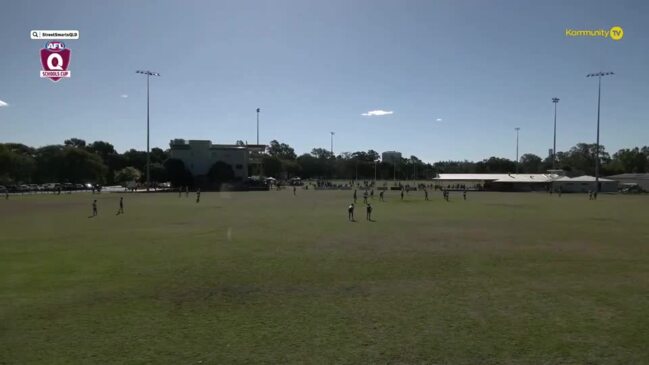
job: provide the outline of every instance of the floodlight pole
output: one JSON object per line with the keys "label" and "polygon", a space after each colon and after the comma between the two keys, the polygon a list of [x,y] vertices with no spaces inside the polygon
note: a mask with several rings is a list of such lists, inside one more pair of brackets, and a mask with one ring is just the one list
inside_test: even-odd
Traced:
{"label": "floodlight pole", "polygon": [[143,74],[147,76],[147,152],[146,175],[146,188],[149,192],[150,184],[150,114],[149,112],[150,108],[149,104],[150,104],[149,82],[150,76],[160,76],[160,74],[156,72],[138,70],[136,73]]}
{"label": "floodlight pole", "polygon": [[560,99],[555,97],[556,98],[552,98],[552,102],[554,103],[554,132],[553,145],[552,162],[552,166],[553,170],[556,169],[556,138],[557,118],[557,105]]}
{"label": "floodlight pole", "polygon": [[257,108],[256,111],[256,117],[257,125],[256,123],[257,131],[257,145],[259,145],[259,118],[260,108]]}
{"label": "floodlight pole", "polygon": [[599,177],[600,157],[600,112],[601,90],[601,80],[602,76],[614,75],[614,72],[599,72],[597,73],[589,74],[585,77],[598,77],[598,94],[597,117],[597,121],[596,144],[596,157],[595,155],[596,162],[595,166],[596,188],[596,192],[600,191]]}
{"label": "floodlight pole", "polygon": [[331,142],[330,151],[333,157],[334,154],[333,151],[333,143],[335,132],[331,131],[330,133],[331,137]]}
{"label": "floodlight pole", "polygon": [[516,166],[515,164],[516,173],[518,173],[519,167],[519,132],[520,128],[518,127],[515,128],[516,132]]}

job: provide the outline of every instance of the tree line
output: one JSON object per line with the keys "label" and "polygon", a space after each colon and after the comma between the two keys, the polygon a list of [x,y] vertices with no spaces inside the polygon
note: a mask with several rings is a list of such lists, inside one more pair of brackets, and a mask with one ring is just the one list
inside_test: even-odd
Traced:
{"label": "tree line", "polygon": [[[433,163],[425,163],[414,155],[395,162],[382,162],[379,155],[375,150],[352,152],[344,152],[336,156],[326,149],[314,148],[311,152],[297,156],[291,146],[272,140],[263,158],[263,171],[272,176],[282,173],[292,176],[311,178],[318,177],[344,179],[373,179],[375,175],[377,179],[388,180],[426,179],[435,177],[438,173],[514,173],[517,169],[515,160],[494,156],[478,161],[440,161]],[[604,146],[600,145],[599,157],[601,175],[613,175],[623,173],[642,173],[649,172],[649,146],[620,149],[611,156],[606,150]],[[566,151],[559,151],[556,155],[555,169],[565,170],[570,176],[595,175],[596,144],[580,143]],[[522,173],[544,173],[553,168],[552,157],[542,158],[535,154],[527,153],[519,158],[518,171]]]}
{"label": "tree line", "polygon": [[[414,155],[394,162],[381,161],[379,153],[373,150],[340,153],[336,156],[324,148],[315,148],[310,152],[298,156],[288,144],[273,140],[262,155],[253,156],[261,161],[260,169],[249,173],[281,178],[290,177],[337,179],[351,180],[356,179],[370,180],[375,178],[385,180],[429,179],[440,173],[510,173],[516,171],[516,161],[496,156],[477,161],[441,161],[427,164]],[[111,143],[103,141],[96,141],[88,144],[82,139],[72,138],[59,145],[52,145],[36,148],[17,143],[0,144],[0,185],[58,182],[112,184],[143,180],[147,159],[146,152],[133,149],[119,154]],[[601,145],[599,157],[602,175],[649,172],[649,146],[620,149],[611,156]],[[193,185],[193,178],[181,160],[169,158],[169,152],[158,148],[152,148],[150,172],[152,182],[171,182],[175,185]],[[567,171],[569,175],[595,174],[596,144],[580,143],[566,151],[557,152],[555,168]],[[552,168],[552,157],[542,158],[530,153],[520,156],[518,171],[524,173],[543,173]],[[213,181],[225,181],[233,179],[232,167],[223,162],[216,162],[206,177]]]}

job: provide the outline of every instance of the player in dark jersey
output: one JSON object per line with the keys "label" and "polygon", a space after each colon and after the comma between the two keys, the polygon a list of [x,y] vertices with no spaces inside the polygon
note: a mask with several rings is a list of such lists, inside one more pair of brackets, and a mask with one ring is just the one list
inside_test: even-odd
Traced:
{"label": "player in dark jersey", "polygon": [[353,203],[348,206],[348,220],[350,221],[354,221],[354,205]]}
{"label": "player in dark jersey", "polygon": [[117,215],[124,214],[124,208],[123,201],[123,197],[120,197],[119,205],[119,209],[118,210]]}

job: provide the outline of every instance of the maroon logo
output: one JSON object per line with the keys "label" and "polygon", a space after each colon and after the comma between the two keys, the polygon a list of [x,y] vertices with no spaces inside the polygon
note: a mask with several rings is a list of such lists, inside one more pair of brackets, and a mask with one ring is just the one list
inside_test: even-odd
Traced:
{"label": "maroon logo", "polygon": [[48,78],[55,82],[59,81],[62,78],[69,78],[72,73],[68,70],[70,59],[71,51],[65,47],[64,42],[54,41],[50,41],[46,45],[40,52],[41,64],[43,68],[40,72],[40,78]]}

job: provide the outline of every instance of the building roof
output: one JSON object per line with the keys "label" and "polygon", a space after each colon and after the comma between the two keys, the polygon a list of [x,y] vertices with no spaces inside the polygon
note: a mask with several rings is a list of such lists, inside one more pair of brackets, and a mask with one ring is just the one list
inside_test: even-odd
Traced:
{"label": "building roof", "polygon": [[461,173],[453,174],[447,174],[443,173],[433,180],[442,181],[489,181],[498,182],[521,183],[542,183],[551,181],[555,179],[558,175],[542,174],[487,174],[489,173],[481,174],[482,173],[470,174]]}
{"label": "building roof", "polygon": [[[592,182],[596,181],[596,177],[585,175],[577,177],[575,177],[570,179],[571,181],[578,182]],[[609,181],[607,182],[615,181],[610,179],[602,178],[600,176],[599,180],[600,182],[604,182]]]}
{"label": "building roof", "polygon": [[608,177],[608,178],[613,179],[623,179],[644,180],[649,180],[649,173],[625,173],[621,174],[609,176]]}
{"label": "building roof", "polygon": [[190,149],[193,147],[205,148],[206,147],[210,149],[241,149],[260,150],[265,149],[266,145],[258,144],[247,145],[229,144],[215,144],[210,141],[212,140],[192,140],[178,139],[174,139],[170,141],[170,149]]}
{"label": "building roof", "polygon": [[211,144],[209,148],[212,149],[246,149],[246,146],[242,145],[221,144],[220,144]]}
{"label": "building roof", "polygon": [[459,173],[441,173],[433,180],[446,180],[469,181],[477,180],[482,181],[491,181],[496,180],[502,178],[508,174],[481,174]]}
{"label": "building roof", "polygon": [[512,174],[494,181],[495,182],[500,182],[523,183],[543,183],[553,181],[554,179],[553,175],[539,174]]}
{"label": "building roof", "polygon": [[[554,181],[559,182],[595,182],[596,178],[592,176],[584,175],[583,176],[575,177],[572,178],[568,177],[563,177],[555,179]],[[611,179],[602,178],[600,176],[599,181],[602,182],[611,182],[615,180],[609,180]]]}

